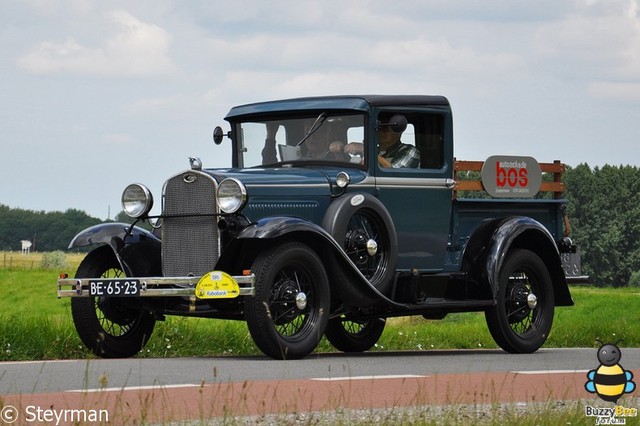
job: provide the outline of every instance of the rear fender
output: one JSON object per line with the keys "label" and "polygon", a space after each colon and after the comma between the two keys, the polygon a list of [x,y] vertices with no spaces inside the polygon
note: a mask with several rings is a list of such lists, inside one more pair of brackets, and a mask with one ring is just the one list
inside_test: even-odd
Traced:
{"label": "rear fender", "polygon": [[104,223],[93,226],[82,231],[73,238],[69,245],[69,249],[89,246],[92,245],[105,245],[110,247],[115,257],[125,273],[129,276],[134,276],[134,272],[127,263],[125,258],[122,254],[125,247],[141,243],[147,243],[153,246],[160,247],[160,239],[148,231],[142,228],[123,223]]}
{"label": "rear fender", "polygon": [[[466,262],[476,268],[476,272],[482,280],[488,283],[494,296],[497,295],[499,274],[510,250],[516,248],[528,249],[537,254],[547,266],[554,286],[555,303],[559,306],[569,306],[573,305],[557,246],[552,236],[544,226],[534,219],[527,217],[509,217],[498,220],[486,222],[473,233],[464,255]],[[482,251],[474,252],[477,247],[483,247]],[[483,239],[487,244],[479,244]]]}

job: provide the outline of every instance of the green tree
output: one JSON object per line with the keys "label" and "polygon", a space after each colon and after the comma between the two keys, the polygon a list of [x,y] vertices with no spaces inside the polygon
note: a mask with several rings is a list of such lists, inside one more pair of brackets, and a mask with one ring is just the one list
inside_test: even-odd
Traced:
{"label": "green tree", "polygon": [[592,276],[595,284],[600,285],[622,286],[627,284],[632,273],[640,269],[640,171],[634,166],[605,166],[592,169],[585,163],[568,170],[564,177],[564,181],[567,186],[567,197],[569,201],[569,215],[572,224],[574,240],[581,249],[584,272]]}

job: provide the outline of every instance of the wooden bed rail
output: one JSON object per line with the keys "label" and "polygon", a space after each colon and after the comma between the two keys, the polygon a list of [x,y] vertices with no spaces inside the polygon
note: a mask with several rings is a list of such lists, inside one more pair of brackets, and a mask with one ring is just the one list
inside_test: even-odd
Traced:
{"label": "wooden bed rail", "polygon": [[[485,191],[481,180],[459,180],[458,172],[473,171],[480,173],[484,163],[483,161],[464,161],[454,160],[454,173],[453,177],[455,181],[454,190],[454,199],[459,191]],[[539,192],[553,192],[553,198],[561,198],[565,190],[565,186],[562,180],[562,175],[566,170],[566,166],[561,161],[557,160],[552,163],[540,163],[540,167],[543,174],[553,174],[553,181],[542,181]]]}

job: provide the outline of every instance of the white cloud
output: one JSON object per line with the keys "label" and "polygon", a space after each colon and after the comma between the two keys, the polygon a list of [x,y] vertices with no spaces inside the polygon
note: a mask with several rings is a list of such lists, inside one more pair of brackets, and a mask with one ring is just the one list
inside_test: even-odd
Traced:
{"label": "white cloud", "polygon": [[105,142],[109,145],[113,145],[123,147],[130,145],[135,139],[129,134],[121,133],[112,133],[110,134],[106,134],[102,137]]}
{"label": "white cloud", "polygon": [[421,70],[431,75],[450,75],[474,77],[487,73],[495,74],[499,72],[510,71],[520,65],[520,61],[516,55],[505,53],[492,54],[488,53],[480,53],[469,47],[454,47],[444,38],[433,40],[423,37],[415,39],[405,40],[383,41],[374,46],[370,54],[372,63],[381,68],[388,67],[403,69]]}
{"label": "white cloud", "polygon": [[118,31],[100,47],[88,47],[70,36],[63,42],[44,41],[17,61],[21,67],[34,74],[73,74],[122,77],[133,77],[168,74],[176,70],[169,56],[171,37],[168,32],[158,26],[143,22],[122,9],[107,13],[106,18]]}
{"label": "white cloud", "polygon": [[633,83],[617,82],[596,81],[589,84],[588,89],[589,94],[597,98],[608,99],[638,103],[640,100],[640,82]]}
{"label": "white cloud", "polygon": [[[213,146],[211,132],[233,105],[273,99],[313,95],[370,93],[393,94],[442,94],[452,100],[457,154],[460,158],[477,159],[513,150],[545,160],[561,159],[571,164],[640,163],[635,147],[640,129],[640,0],[483,0],[408,0],[394,3],[387,0],[274,0],[269,2],[206,0],[111,0],[103,3],[84,0],[21,0],[0,2],[0,87],[5,103],[0,109],[0,143],[8,160],[0,172],[0,178],[21,174],[19,158],[30,158],[35,171],[47,171],[51,163],[73,165],[54,177],[35,172],[27,175],[38,192],[0,186],[6,203],[40,209],[99,206],[104,213],[106,204],[117,205],[122,186],[132,180],[161,185],[166,176],[186,166],[186,155],[200,155],[207,165],[229,166],[229,145]],[[94,159],[121,167],[124,152],[128,159],[142,159],[119,175],[118,180],[95,177]],[[71,187],[81,175],[92,175],[90,189]],[[58,187],[66,196],[52,198]]]}
{"label": "white cloud", "polygon": [[[640,18],[638,14],[638,5],[636,0],[612,0],[608,1],[588,0],[580,0],[575,13],[563,20],[544,24],[537,32],[534,45],[541,57],[555,61],[556,68],[564,73],[574,73],[573,77],[615,81],[623,80],[640,82]],[[590,93],[598,93],[598,89]]]}

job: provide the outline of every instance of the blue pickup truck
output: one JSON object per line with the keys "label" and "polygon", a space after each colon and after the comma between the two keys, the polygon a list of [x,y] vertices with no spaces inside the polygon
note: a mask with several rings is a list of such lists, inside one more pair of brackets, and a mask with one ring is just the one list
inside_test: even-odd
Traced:
{"label": "blue pickup truck", "polygon": [[[258,349],[273,359],[300,359],[314,351],[323,335],[340,352],[362,352],[375,346],[389,317],[409,316],[440,319],[453,312],[483,311],[493,339],[508,353],[532,353],[542,346],[550,333],[555,307],[574,305],[567,283],[581,280],[579,252],[571,240],[562,180],[563,163],[540,163],[528,156],[493,156],[482,162],[458,161],[454,158],[452,113],[449,101],[443,96],[374,96],[307,97],[234,106],[225,118],[229,125],[213,129],[215,149],[232,153],[230,168],[206,168],[198,157],[189,157],[189,168],[168,178],[160,195],[161,213],[152,216],[153,196],[147,186],[133,183],[122,191],[122,208],[134,223],[104,223],[82,231],[71,242],[69,248],[93,246],[73,277],[60,276],[57,297],[70,297],[73,320],[82,342],[99,357],[128,357],[140,352],[153,332],[155,322],[171,315],[244,320]],[[153,232],[135,225],[148,220]]]}

